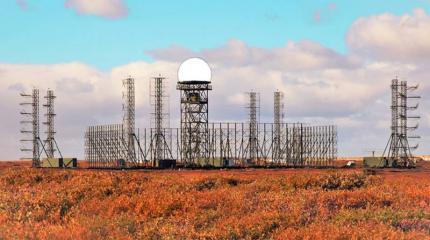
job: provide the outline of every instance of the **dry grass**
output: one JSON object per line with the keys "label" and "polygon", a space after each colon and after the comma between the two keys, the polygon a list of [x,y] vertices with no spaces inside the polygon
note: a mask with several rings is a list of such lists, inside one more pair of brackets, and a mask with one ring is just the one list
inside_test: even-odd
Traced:
{"label": "dry grass", "polygon": [[22,167],[0,168],[0,239],[210,239],[430,239],[430,178],[427,172],[386,172],[373,176],[364,175],[360,170],[245,170],[223,171],[118,171],[62,170],[45,170]]}

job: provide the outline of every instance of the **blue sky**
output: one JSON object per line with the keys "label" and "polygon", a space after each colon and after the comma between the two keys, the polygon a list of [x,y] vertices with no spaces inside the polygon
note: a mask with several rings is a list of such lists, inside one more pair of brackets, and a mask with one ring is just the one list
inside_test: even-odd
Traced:
{"label": "blue sky", "polygon": [[295,41],[309,39],[342,53],[346,53],[345,35],[352,22],[358,18],[385,12],[401,15],[418,7],[429,10],[430,1],[409,0],[401,1],[286,1],[282,0],[262,1],[240,1],[236,0],[204,1],[144,1],[130,0],[124,1],[128,8],[128,16],[115,20],[88,15],[81,15],[69,8],[64,7],[64,1],[56,0],[28,0],[26,9],[22,10],[14,0],[1,0],[0,5],[0,28],[2,32],[0,51],[0,61],[10,63],[49,64],[79,61],[106,70],[115,66],[139,60],[151,60],[146,51],[177,45],[194,50],[218,47],[230,39],[239,39],[252,46],[264,48],[280,47],[290,40]]}

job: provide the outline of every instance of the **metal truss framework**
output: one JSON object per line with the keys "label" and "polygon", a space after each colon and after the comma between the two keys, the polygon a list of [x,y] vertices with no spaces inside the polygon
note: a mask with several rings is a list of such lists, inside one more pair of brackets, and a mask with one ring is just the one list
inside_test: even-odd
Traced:
{"label": "metal truss framework", "polygon": [[181,119],[180,123],[181,129],[181,158],[186,166],[196,165],[196,161],[202,160],[207,162],[209,159],[209,138],[208,117],[209,113],[208,106],[208,94],[212,87],[209,81],[186,81],[186,82],[177,82],[177,89],[180,90],[180,111]]}
{"label": "metal truss framework", "polygon": [[46,109],[46,113],[45,115],[46,119],[44,123],[42,124],[46,125],[46,129],[45,134],[46,132],[45,146],[48,159],[49,158],[53,158],[55,155],[56,148],[55,137],[55,133],[54,120],[55,116],[54,105],[54,101],[56,97],[54,94],[53,90],[49,90],[48,89],[46,97],[45,95],[46,102],[47,103],[43,105]]}
{"label": "metal truss framework", "polygon": [[254,163],[259,157],[258,145],[259,145],[258,137],[257,128],[259,121],[260,111],[260,97],[259,93],[255,92],[248,92],[249,101],[247,107],[248,111],[248,115],[249,131],[248,130],[249,138],[248,143],[246,147],[246,152],[249,153],[248,160],[250,164]]}
{"label": "metal truss framework", "polygon": [[[311,126],[298,123],[288,124],[260,123],[256,125],[256,132],[258,140],[257,153],[259,157],[253,161],[249,162],[249,131],[251,127],[249,123],[208,123],[208,149],[200,149],[206,152],[198,154],[208,154],[206,159],[197,159],[190,163],[189,159],[182,158],[188,152],[182,148],[187,145],[182,142],[184,139],[180,128],[167,128],[163,129],[164,136],[169,136],[166,140],[174,159],[177,159],[179,164],[186,166],[214,166],[216,161],[223,160],[232,160],[234,166],[240,167],[259,166],[290,167],[328,167],[333,166],[333,162],[337,157],[337,130],[335,126]],[[85,135],[86,141],[86,158],[89,162],[91,168],[145,167],[157,157],[152,152],[153,147],[151,141],[157,133],[157,129],[143,129],[142,134],[138,139],[140,150],[136,161],[121,165],[117,164],[117,159],[123,159],[128,150],[121,125],[109,125],[89,127]],[[274,138],[276,129],[280,127],[282,141],[277,142]],[[279,144],[279,151],[274,150],[275,144]]]}
{"label": "metal truss framework", "polygon": [[125,138],[127,147],[127,155],[124,156],[124,161],[131,162],[135,161],[136,152],[135,151],[135,87],[133,78],[130,77],[123,80],[123,126],[123,134]]}
{"label": "metal truss framework", "polygon": [[418,86],[408,86],[407,81],[399,81],[397,78],[392,80],[391,88],[392,92],[392,102],[391,107],[392,115],[391,134],[387,145],[384,151],[383,155],[393,160],[397,160],[397,165],[401,167],[409,167],[414,165],[414,161],[412,151],[419,147],[417,146],[409,146],[409,139],[416,139],[421,137],[414,135],[410,135],[409,132],[414,131],[418,128],[418,123],[414,126],[408,126],[408,119],[419,119],[419,116],[410,116],[409,112],[418,109],[418,104],[411,106],[408,100],[411,99],[419,99],[419,96],[410,96],[409,93],[418,89]]}
{"label": "metal truss framework", "polygon": [[20,111],[22,118],[20,122],[22,126],[20,132],[22,133],[24,138],[20,140],[22,147],[19,149],[23,152],[32,152],[32,157],[26,156],[20,159],[31,159],[33,167],[40,167],[40,152],[39,154],[40,146],[40,136],[39,113],[39,89],[33,89],[31,94],[22,93],[20,94],[25,100],[19,104],[25,109]]}
{"label": "metal truss framework", "polygon": [[150,97],[150,101],[153,111],[151,114],[152,115],[151,124],[151,128],[155,128],[155,134],[151,140],[151,150],[154,157],[152,164],[155,165],[157,161],[168,159],[172,159],[171,151],[167,143],[165,134],[163,130],[164,128],[169,127],[169,110],[168,101],[168,96],[165,91],[165,78],[160,75],[158,77],[154,77],[150,87],[151,91]]}
{"label": "metal truss framework", "polygon": [[[46,108],[45,118],[47,119],[43,123],[46,127],[46,138],[43,142],[40,137],[40,129],[39,116],[40,112],[39,105],[39,89],[33,89],[31,94],[20,93],[20,95],[26,100],[19,104],[24,107],[31,106],[31,112],[27,109],[21,110],[20,114],[24,117],[20,122],[23,126],[21,133],[26,137],[20,140],[23,146],[19,149],[24,152],[32,152],[32,157],[24,157],[21,159],[32,159],[32,167],[41,167],[41,156],[44,152],[47,158],[54,158],[57,151],[62,159],[62,154],[55,139],[54,116],[55,118],[54,103],[55,96],[53,90],[48,90],[45,98],[47,103],[42,106]],[[27,146],[30,141],[32,146]],[[29,129],[29,125],[31,125],[31,129]],[[29,137],[31,134],[31,140]]]}
{"label": "metal truss framework", "polygon": [[273,146],[273,160],[276,162],[282,159],[283,149],[282,150],[282,145],[281,143],[286,140],[282,138],[285,135],[283,135],[281,126],[284,122],[284,102],[283,104],[284,97],[283,93],[279,91],[275,91],[277,92],[274,92],[274,125],[275,131],[274,129]]}

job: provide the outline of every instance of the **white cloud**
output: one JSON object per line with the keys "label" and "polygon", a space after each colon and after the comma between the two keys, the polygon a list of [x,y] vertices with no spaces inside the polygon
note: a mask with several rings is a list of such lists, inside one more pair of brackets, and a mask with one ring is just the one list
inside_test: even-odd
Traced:
{"label": "white cloud", "polygon": [[347,35],[347,42],[350,49],[353,53],[370,58],[394,62],[409,62],[428,61],[430,54],[430,16],[422,9],[417,9],[411,14],[405,14],[401,16],[397,16],[387,13],[381,15],[359,18],[351,27]]}
{"label": "white cloud", "polygon": [[110,19],[116,19],[126,17],[128,14],[128,9],[125,3],[121,0],[65,0],[65,7],[73,9],[79,14],[88,15],[93,15]]}
{"label": "white cloud", "polygon": [[218,48],[210,49],[205,49],[199,52],[194,52],[190,50],[174,45],[166,49],[160,49],[147,52],[154,58],[169,61],[181,61],[188,57],[199,56],[205,59],[209,62],[225,67],[226,66],[234,67],[251,66],[257,65],[269,69],[296,71],[309,70],[327,68],[352,68],[357,66],[361,63],[357,59],[340,54],[333,50],[324,47],[318,43],[311,41],[289,42],[284,46],[279,48],[265,49],[248,46],[245,42],[238,40],[232,39],[223,46]]}

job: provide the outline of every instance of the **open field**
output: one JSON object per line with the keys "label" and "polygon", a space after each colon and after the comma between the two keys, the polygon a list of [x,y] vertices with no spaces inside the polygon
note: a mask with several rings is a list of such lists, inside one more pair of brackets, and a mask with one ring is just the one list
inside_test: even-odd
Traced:
{"label": "open field", "polygon": [[31,169],[28,162],[0,162],[0,239],[182,239],[383,239],[430,239],[430,169],[425,165],[415,170],[391,170],[378,171],[376,175],[365,175],[361,169],[349,170],[316,170],[312,169],[177,171],[119,171]]}

